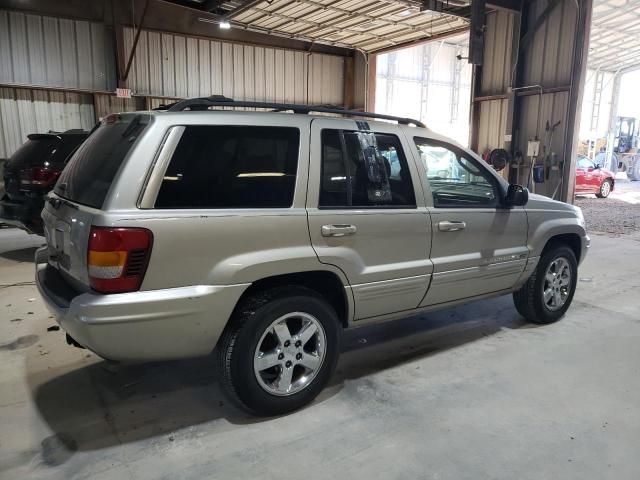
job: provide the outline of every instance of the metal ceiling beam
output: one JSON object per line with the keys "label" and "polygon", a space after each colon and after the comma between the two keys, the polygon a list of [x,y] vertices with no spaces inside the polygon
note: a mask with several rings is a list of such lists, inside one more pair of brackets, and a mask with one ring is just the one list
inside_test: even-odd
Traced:
{"label": "metal ceiling beam", "polygon": [[390,47],[384,47],[370,51],[369,53],[377,55],[391,52],[406,48],[424,44],[432,41],[445,39],[454,36],[469,32],[469,26],[465,26],[444,32],[411,40],[406,42],[402,42]]}
{"label": "metal ceiling beam", "polygon": [[[308,20],[303,17],[294,17],[279,13],[273,13],[270,11],[257,7],[252,7],[254,11],[258,12],[267,17],[271,17],[285,21],[285,25],[298,24],[310,26],[314,28],[318,31],[344,32],[351,33],[355,36],[358,35],[364,35],[372,37],[382,41],[388,40],[383,35],[379,35],[372,33],[369,31],[361,31],[352,29],[351,26],[345,27],[337,25],[341,22],[337,22],[333,24],[324,24]],[[370,21],[368,20],[363,22],[366,23]]]}
{"label": "metal ceiling beam", "polygon": [[493,10],[507,10],[507,11],[519,13],[521,5],[519,0],[491,0],[487,2],[487,8]]}
{"label": "metal ceiling beam", "polygon": [[424,0],[420,10],[423,11],[431,11],[439,13],[446,14],[467,19],[470,18],[471,12],[471,8],[469,5],[465,6],[460,6],[452,5],[446,0]]}
{"label": "metal ceiling beam", "polygon": [[228,19],[232,19],[245,12],[260,4],[264,0],[247,0],[243,1],[241,5],[229,13],[226,17]]}

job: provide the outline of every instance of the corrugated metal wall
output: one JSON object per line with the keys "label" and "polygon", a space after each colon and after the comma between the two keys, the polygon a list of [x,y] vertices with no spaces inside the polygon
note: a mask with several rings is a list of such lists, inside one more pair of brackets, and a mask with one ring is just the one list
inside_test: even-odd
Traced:
{"label": "corrugated metal wall", "polygon": [[0,88],[0,158],[7,158],[25,141],[28,134],[37,132],[62,131],[74,128],[81,128],[90,129],[94,124],[94,111],[93,100],[91,94],[85,94],[14,88]]}
{"label": "corrugated metal wall", "polygon": [[[577,9],[574,1],[564,0],[551,13],[546,22],[536,32],[531,43],[527,49],[521,85],[542,85],[546,88],[557,87],[567,87],[571,84],[573,47],[577,23]],[[548,144],[548,152],[556,152],[558,160],[571,160],[562,158],[565,147],[565,137],[567,130],[572,131],[574,125],[568,125],[569,91],[534,95],[522,99],[518,145],[526,151],[527,142],[537,137],[541,142],[541,152],[543,145]],[[561,175],[560,171],[552,171],[549,178],[543,183],[532,185],[532,191],[551,196],[559,184]],[[529,29],[533,24],[549,4],[549,0],[537,0],[529,5]],[[549,133],[544,130],[548,121],[551,126],[559,121],[559,125],[553,134],[552,140],[549,144]],[[525,183],[525,179],[529,174],[527,169],[519,172],[519,181]]]}
{"label": "corrugated metal wall", "polygon": [[[344,58],[336,56],[229,43],[175,34],[143,31],[140,36],[128,84],[135,94],[142,95],[172,97],[206,96],[220,94],[239,100],[260,100],[281,102],[342,104],[344,96]],[[125,27],[124,36],[125,50],[130,52],[134,39],[134,30]]]}
{"label": "corrugated metal wall", "polygon": [[[485,52],[481,80],[480,96],[504,95],[511,83],[512,68],[511,64],[512,46],[512,39],[514,24],[514,14],[506,11],[496,11],[487,15],[486,19],[487,25],[485,41]],[[479,122],[477,135],[478,141],[477,149],[479,153],[497,148],[504,148],[505,138],[508,102],[505,98],[480,102],[477,106],[479,110]],[[508,172],[506,168],[501,173],[506,176]]]}
{"label": "corrugated metal wall", "polygon": [[0,10],[0,83],[60,87],[94,90],[115,90],[115,60],[112,37],[108,35],[105,26],[100,23],[66,19]]}
{"label": "corrugated metal wall", "polygon": [[136,111],[145,109],[144,98],[140,97],[128,98],[119,98],[113,95],[96,93],[94,96],[94,106],[96,119],[100,119],[111,113],[118,112]]}

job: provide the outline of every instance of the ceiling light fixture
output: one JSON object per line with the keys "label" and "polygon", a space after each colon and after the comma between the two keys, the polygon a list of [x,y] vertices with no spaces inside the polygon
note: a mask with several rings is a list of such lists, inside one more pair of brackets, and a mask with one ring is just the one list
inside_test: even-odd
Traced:
{"label": "ceiling light fixture", "polygon": [[231,24],[227,20],[223,20],[219,22],[219,28],[222,29],[229,29],[231,28]]}

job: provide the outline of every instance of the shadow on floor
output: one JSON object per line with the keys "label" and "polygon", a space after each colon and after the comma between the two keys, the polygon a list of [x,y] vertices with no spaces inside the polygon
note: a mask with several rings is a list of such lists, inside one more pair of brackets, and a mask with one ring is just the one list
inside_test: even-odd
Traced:
{"label": "shadow on floor", "polygon": [[[219,388],[211,358],[118,367],[117,372],[108,371],[106,362],[95,363],[58,376],[51,370],[35,372],[29,376],[37,407],[55,434],[56,442],[48,441],[69,450],[93,450],[154,437],[170,436],[172,432],[224,418],[232,424],[247,424],[268,420],[247,415],[228,403]],[[320,403],[340,393],[345,381],[356,381],[370,374],[490,336],[505,328],[512,329],[529,327],[516,313],[509,296],[496,299],[481,301],[454,309],[412,317],[384,324],[362,327],[345,332],[341,359],[330,383],[315,402]]]}
{"label": "shadow on floor", "polygon": [[16,262],[21,263],[26,262],[33,263],[35,256],[35,251],[40,247],[28,247],[30,248],[25,248],[3,252],[4,253],[0,253],[0,257]]}

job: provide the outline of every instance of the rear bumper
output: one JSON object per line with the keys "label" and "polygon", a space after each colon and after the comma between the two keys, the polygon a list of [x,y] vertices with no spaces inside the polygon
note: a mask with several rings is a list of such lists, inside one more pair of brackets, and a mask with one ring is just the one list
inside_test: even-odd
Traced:
{"label": "rear bumper", "polygon": [[119,294],[102,295],[89,292],[79,293],[72,290],[57,270],[46,263],[46,248],[36,252],[36,284],[50,311],[54,313],[60,326],[77,342],[104,358],[117,361],[150,361],[192,357],[209,354],[213,349],[241,295],[249,285],[214,286],[203,285]]}

